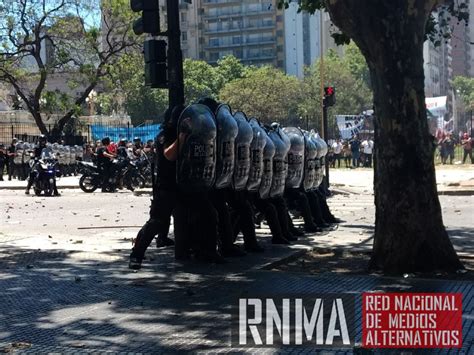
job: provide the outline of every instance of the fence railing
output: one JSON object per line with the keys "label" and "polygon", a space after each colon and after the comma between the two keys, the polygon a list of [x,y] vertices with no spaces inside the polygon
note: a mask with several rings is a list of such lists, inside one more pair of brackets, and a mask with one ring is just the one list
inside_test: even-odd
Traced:
{"label": "fence railing", "polygon": [[[159,129],[159,125],[152,124],[135,127],[129,124],[119,125],[115,124],[111,125],[103,124],[83,124],[75,126],[70,126],[66,128],[61,138],[67,145],[81,145],[85,143],[95,141],[108,136],[114,141],[124,138],[130,140],[138,137],[143,141],[154,139]],[[32,143],[36,142],[41,133],[36,124],[24,123],[8,124],[0,123],[0,143],[6,144],[10,144],[13,138],[27,142]],[[48,132],[51,132],[54,127],[53,125],[47,125]]]}

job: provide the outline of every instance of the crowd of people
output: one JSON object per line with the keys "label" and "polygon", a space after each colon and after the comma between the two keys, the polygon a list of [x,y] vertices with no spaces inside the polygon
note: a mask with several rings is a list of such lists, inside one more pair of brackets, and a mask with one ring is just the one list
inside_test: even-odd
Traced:
{"label": "crowd of people", "polygon": [[[255,229],[262,219],[266,220],[271,231],[273,244],[289,244],[308,233],[315,233],[334,228],[341,221],[330,212],[322,182],[327,145],[316,133],[304,131],[295,127],[281,127],[278,123],[263,125],[254,118],[248,119],[243,112],[232,113],[228,105],[218,103],[211,99],[204,99],[186,108],[179,106],[166,112],[162,131],[155,141],[156,167],[153,195],[149,219],[137,234],[130,257],[129,268],[140,269],[147,249],[157,235],[157,247],[174,246],[176,259],[180,260],[192,257],[205,262],[225,263],[228,257],[240,257],[248,253],[260,253],[265,250],[258,241]],[[304,226],[301,230],[294,225],[290,209],[303,217]],[[173,216],[174,240],[168,237],[171,216]],[[243,249],[236,245],[235,240],[241,232],[243,239]]]}
{"label": "crowd of people", "polygon": [[455,156],[455,147],[461,145],[463,154],[462,165],[466,163],[467,158],[469,158],[471,164],[474,164],[473,153],[472,155],[473,144],[472,139],[467,132],[461,133],[458,141],[454,138],[452,133],[448,132],[448,133],[440,135],[437,140],[437,145],[439,149],[439,157],[442,164],[447,164],[449,160],[449,164],[453,164]]}
{"label": "crowd of people", "polygon": [[328,142],[329,144],[329,149],[327,159],[328,163],[332,168],[336,168],[336,162],[338,168],[341,168],[341,161],[344,163],[346,168],[354,168],[363,167],[372,168],[374,144],[373,140],[369,137],[367,137],[361,141],[357,135],[353,139],[347,140],[336,139]]}

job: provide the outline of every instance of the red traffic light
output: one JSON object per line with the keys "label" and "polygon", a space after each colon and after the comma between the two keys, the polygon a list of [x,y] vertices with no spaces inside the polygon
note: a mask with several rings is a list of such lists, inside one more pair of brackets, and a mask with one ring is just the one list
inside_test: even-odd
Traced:
{"label": "red traffic light", "polygon": [[334,95],[335,91],[334,87],[330,86],[329,87],[325,87],[325,94],[326,96],[330,96]]}
{"label": "red traffic light", "polygon": [[335,87],[331,86],[327,86],[329,87],[324,87],[324,96],[323,103],[325,107],[327,107],[334,106],[336,101],[335,96]]}

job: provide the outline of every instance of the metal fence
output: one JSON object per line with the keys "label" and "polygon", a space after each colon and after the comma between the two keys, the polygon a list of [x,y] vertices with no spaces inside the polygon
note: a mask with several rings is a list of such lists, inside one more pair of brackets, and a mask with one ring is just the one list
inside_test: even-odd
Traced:
{"label": "metal fence", "polygon": [[[154,124],[135,126],[129,124],[125,125],[110,125],[104,124],[96,125],[83,124],[73,127],[66,127],[61,138],[67,145],[79,145],[100,139],[106,136],[110,136],[113,140],[117,140],[123,138],[130,140],[137,136],[144,141],[154,138],[158,130],[158,125]],[[26,142],[35,143],[41,133],[38,127],[33,123],[24,123],[8,124],[0,123],[0,143],[6,144],[10,144],[13,138]],[[47,125],[48,130],[50,133],[55,126]]]}

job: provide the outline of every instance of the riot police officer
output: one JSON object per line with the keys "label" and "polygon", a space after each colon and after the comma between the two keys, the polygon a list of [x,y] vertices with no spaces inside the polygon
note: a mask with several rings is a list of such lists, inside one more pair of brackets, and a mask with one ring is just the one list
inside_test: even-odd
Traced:
{"label": "riot police officer", "polygon": [[[129,268],[134,269],[140,269],[145,252],[154,237],[158,234],[159,246],[174,245],[173,241],[167,237],[171,216],[175,206],[177,196],[176,171],[177,142],[178,138],[176,132],[178,119],[183,107],[178,105],[171,113],[169,110],[165,113],[165,120],[163,124],[163,129],[158,135],[155,141],[156,155],[156,160],[155,164],[158,168],[153,183],[153,196],[150,211],[150,218],[140,230],[136,238],[130,257]],[[180,135],[180,140],[184,140],[184,135]]]}
{"label": "riot police officer", "polygon": [[[33,183],[34,178],[36,173],[37,163],[37,159],[40,159],[43,151],[47,146],[47,138],[45,135],[41,135],[39,138],[37,146],[34,148],[33,153],[33,158],[35,161],[32,166],[29,174],[27,186],[25,192],[25,194],[29,194],[29,191]],[[60,196],[59,192],[58,192],[56,183],[54,183],[53,190],[54,196]]]}

